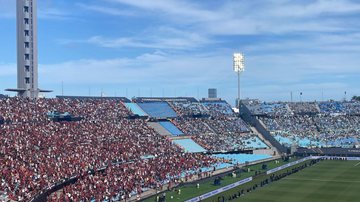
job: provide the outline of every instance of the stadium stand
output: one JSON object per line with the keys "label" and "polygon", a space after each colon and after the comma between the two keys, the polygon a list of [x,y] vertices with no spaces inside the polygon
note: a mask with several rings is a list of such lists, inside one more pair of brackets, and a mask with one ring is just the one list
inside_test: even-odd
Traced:
{"label": "stadium stand", "polygon": [[246,144],[245,148],[248,149],[265,149],[269,147],[261,140],[256,136],[254,134],[253,136],[245,141],[245,146]]}
{"label": "stadium stand", "polygon": [[273,108],[269,111],[264,110],[263,104],[260,101],[248,100],[244,102],[247,108],[251,112],[253,116],[257,117],[261,122],[274,137],[278,141],[287,147],[294,145],[301,147],[334,147],[351,148],[359,146],[360,132],[360,116],[358,116],[359,102],[354,101],[348,102],[329,101],[327,102],[315,102],[277,103],[278,107],[280,104],[282,107]]}
{"label": "stadium stand", "polygon": [[[122,198],[127,198],[151,188],[155,188],[171,181],[176,181],[182,176],[177,174],[189,171],[197,172],[200,168],[207,167],[220,163],[218,159],[201,154],[183,153],[182,149],[173,144],[170,140],[160,135],[147,126],[146,119],[129,119],[129,112],[122,101],[114,99],[91,99],[63,98],[30,100],[15,97],[11,98],[0,99],[0,112],[8,122],[0,126],[0,156],[1,162],[0,166],[1,176],[0,190],[6,193],[6,198],[15,201],[43,201],[44,197],[49,201],[103,201]],[[57,111],[66,112],[85,118],[77,122],[54,122],[49,120],[46,113],[50,111]],[[59,188],[64,189],[57,194],[47,195]],[[143,158],[147,156],[156,158]],[[96,186],[96,189],[90,188]]]}
{"label": "stadium stand", "polygon": [[188,118],[178,117],[177,119],[173,119],[172,121],[174,124],[176,126],[182,130],[186,135],[198,135],[203,134],[214,133],[214,131],[205,123],[203,118]]}
{"label": "stadium stand", "polygon": [[319,107],[321,111],[321,113],[327,114],[344,113],[344,108],[342,103],[340,102],[334,101],[331,101],[327,102],[323,102],[319,103]]}
{"label": "stadium stand", "polygon": [[212,152],[237,151],[248,149],[253,149],[268,148],[268,146],[254,134],[252,132],[243,120],[235,115],[231,107],[227,102],[220,99],[203,99],[201,102],[193,103],[186,101],[171,101],[170,104],[179,115],[177,118],[171,120],[174,124],[177,127],[187,135],[193,136],[192,138],[203,147]]}
{"label": "stadium stand", "polygon": [[242,101],[245,105],[251,112],[254,115],[261,115],[276,116],[290,114],[291,112],[290,108],[285,104],[280,102],[271,102],[273,103],[262,102],[258,100],[246,100]]}
{"label": "stadium stand", "polygon": [[230,115],[234,115],[234,113],[231,107],[226,101],[220,100],[210,100],[204,99],[200,102],[209,110],[211,116],[217,116]]}
{"label": "stadium stand", "polygon": [[161,126],[159,122],[147,122],[148,126],[152,128],[159,134],[163,136],[172,136],[172,134],[162,126]]}
{"label": "stadium stand", "polygon": [[185,134],[177,128],[174,124],[168,121],[160,121],[159,124],[165,128],[167,130],[174,136],[178,136],[183,135]]}
{"label": "stadium stand", "polygon": [[177,140],[173,140],[174,143],[178,145],[182,148],[183,148],[185,152],[193,153],[202,152],[206,152],[206,150],[202,147],[196,143],[191,139],[181,139]]}
{"label": "stadium stand", "polygon": [[247,133],[249,134],[235,134],[237,133],[224,134],[208,133],[210,134],[206,134],[198,135],[193,137],[196,142],[197,142],[203,147],[211,151],[218,152],[235,151],[239,151],[247,149],[251,149],[268,148],[268,146],[261,141],[255,134]]}
{"label": "stadium stand", "polygon": [[291,102],[293,103],[288,103],[288,105],[291,111],[295,114],[306,114],[310,115],[312,114],[316,114],[320,112],[320,108],[318,106],[315,102]]}
{"label": "stadium stand", "polygon": [[214,154],[213,156],[217,158],[220,158],[231,162],[231,164],[242,164],[247,162],[251,162],[261,160],[272,158],[272,156],[264,154]]}
{"label": "stadium stand", "polygon": [[137,98],[133,98],[133,101],[138,103],[145,102],[187,102],[194,103],[198,102],[195,98],[191,97],[135,97]]}
{"label": "stadium stand", "polygon": [[343,107],[345,111],[346,114],[351,115],[360,115],[360,102],[358,101],[353,101],[351,102],[343,102]]}
{"label": "stadium stand", "polygon": [[188,116],[192,117],[197,116],[205,116],[209,115],[209,111],[208,110],[205,106],[198,102],[180,101],[171,101],[173,102],[169,102],[178,115],[179,116]]}
{"label": "stadium stand", "polygon": [[169,118],[173,118],[177,117],[177,116],[174,110],[165,102],[146,102],[144,103],[137,103],[145,113],[154,118],[164,119]]}
{"label": "stadium stand", "polygon": [[92,96],[56,96],[56,98],[63,99],[68,99],[85,100],[112,100],[121,101],[125,103],[127,103],[131,102],[128,98],[124,97],[108,97]]}
{"label": "stadium stand", "polygon": [[250,131],[246,124],[241,118],[235,117],[222,117],[224,118],[208,119],[204,119],[204,123],[205,123],[209,126],[217,133],[246,133],[250,132]]}
{"label": "stadium stand", "polygon": [[[0,113],[5,121],[0,127],[0,163],[1,178],[0,191],[4,192],[9,200],[19,201],[104,201],[127,200],[131,197],[150,189],[156,189],[168,183],[172,184],[179,182],[181,177],[187,179],[191,176],[200,174],[205,171],[210,171],[214,168],[224,168],[230,166],[229,159],[215,157],[207,153],[219,152],[229,152],[269,148],[255,133],[253,133],[246,123],[233,112],[229,104],[221,100],[200,102],[192,98],[151,98],[134,99],[135,103],[131,103],[125,98],[113,98],[64,96],[59,98],[30,100],[16,97],[0,99]],[[82,117],[78,120],[57,122],[51,120],[58,114],[65,117]],[[141,115],[148,114],[150,118],[137,117],[133,114]],[[185,135],[190,137],[176,137]]]}
{"label": "stadium stand", "polygon": [[125,105],[129,111],[130,110],[134,115],[143,116],[149,116],[135,103],[125,103]]}

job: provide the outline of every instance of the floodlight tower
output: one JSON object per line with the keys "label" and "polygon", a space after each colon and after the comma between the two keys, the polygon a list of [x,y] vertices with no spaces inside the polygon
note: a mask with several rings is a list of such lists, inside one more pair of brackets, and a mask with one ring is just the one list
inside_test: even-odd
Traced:
{"label": "floodlight tower", "polygon": [[233,56],[233,67],[235,72],[237,73],[238,77],[238,92],[237,103],[239,110],[239,114],[240,112],[240,77],[241,73],[245,70],[245,61],[244,54],[240,53],[234,53]]}

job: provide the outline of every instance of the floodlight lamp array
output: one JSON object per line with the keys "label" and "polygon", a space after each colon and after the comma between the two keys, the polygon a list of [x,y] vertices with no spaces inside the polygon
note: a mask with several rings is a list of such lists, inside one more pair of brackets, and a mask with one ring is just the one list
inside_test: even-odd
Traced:
{"label": "floodlight lamp array", "polygon": [[233,56],[233,67],[235,72],[243,72],[245,69],[245,61],[244,54],[240,53],[234,53]]}

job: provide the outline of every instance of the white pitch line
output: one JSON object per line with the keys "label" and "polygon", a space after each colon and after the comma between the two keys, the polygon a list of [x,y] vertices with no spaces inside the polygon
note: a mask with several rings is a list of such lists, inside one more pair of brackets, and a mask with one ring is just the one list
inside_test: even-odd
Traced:
{"label": "white pitch line", "polygon": [[355,166],[355,167],[359,165],[360,165],[360,162],[359,162],[353,166]]}
{"label": "white pitch line", "polygon": [[360,183],[360,181],[354,181],[338,180],[333,180],[317,179],[308,179],[292,178],[283,178],[286,180],[292,180],[307,181],[311,181],[326,182],[333,182],[348,183]]}

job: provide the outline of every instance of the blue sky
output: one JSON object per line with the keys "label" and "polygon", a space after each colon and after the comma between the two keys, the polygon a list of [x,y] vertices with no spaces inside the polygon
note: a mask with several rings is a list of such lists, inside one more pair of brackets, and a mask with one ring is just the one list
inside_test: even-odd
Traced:
{"label": "blue sky", "polygon": [[[303,100],[342,99],[346,90],[348,98],[360,93],[360,2],[353,0],[303,0],[299,1],[281,0],[231,0],[223,1],[213,0],[201,1],[185,0],[179,1],[168,0],[38,0],[39,22],[39,84],[41,88],[54,90],[49,97],[61,94],[61,83],[64,82],[64,95],[98,95],[103,94],[109,96],[183,96],[206,97],[207,88],[217,88],[219,96],[233,104],[237,93],[237,76],[232,70],[232,52],[243,52],[246,56],[246,71],[241,75],[242,97],[257,98],[268,101],[273,100],[290,100],[290,92],[293,91],[294,100],[299,100],[299,92],[303,92]],[[16,86],[16,59],[15,0],[0,0],[0,93],[9,94],[3,89]]]}

